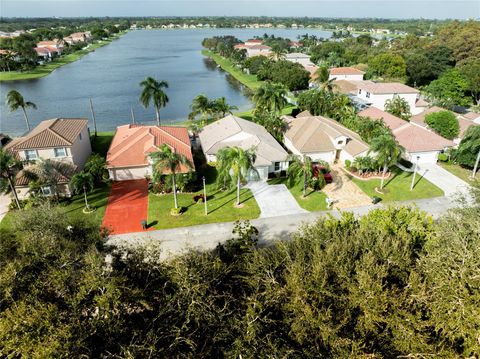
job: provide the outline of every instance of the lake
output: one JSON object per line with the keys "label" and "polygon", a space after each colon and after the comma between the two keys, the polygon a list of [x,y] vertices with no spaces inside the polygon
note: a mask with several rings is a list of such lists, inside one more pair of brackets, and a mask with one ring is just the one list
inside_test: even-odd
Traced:
{"label": "lake", "polygon": [[161,110],[161,117],[164,123],[171,124],[185,120],[190,110],[189,106],[196,95],[202,93],[211,98],[225,96],[230,104],[236,105],[241,112],[252,107],[249,99],[244,94],[242,86],[201,54],[201,42],[203,38],[224,35],[232,35],[244,40],[267,33],[296,40],[297,36],[307,33],[326,38],[330,36],[331,32],[308,29],[176,29],[174,30],[143,30],[131,31],[119,39],[85,56],[79,60],[59,68],[44,78],[22,81],[6,82],[0,83],[0,110],[1,120],[0,131],[13,136],[22,135],[26,130],[22,110],[11,113],[5,105],[5,95],[11,89],[19,90],[27,101],[32,101],[38,106],[37,110],[28,109],[31,127],[46,119],[58,117],[79,117],[92,119],[88,99],[92,98],[99,131],[113,131],[117,126],[131,121],[131,106],[133,108],[137,122],[154,124],[155,116],[153,107],[145,110],[138,101],[141,90],[139,84],[147,75],[169,83],[169,87],[166,91],[170,100],[166,107]]}

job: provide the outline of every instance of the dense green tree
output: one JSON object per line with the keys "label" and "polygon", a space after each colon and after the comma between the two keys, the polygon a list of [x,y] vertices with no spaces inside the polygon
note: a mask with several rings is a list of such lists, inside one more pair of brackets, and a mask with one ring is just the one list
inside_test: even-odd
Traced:
{"label": "dense green tree", "polygon": [[18,209],[21,208],[17,192],[16,193],[15,185],[16,177],[23,167],[22,162],[16,158],[14,154],[2,147],[0,150],[0,193],[5,194],[11,193],[13,196]]}
{"label": "dense green tree", "polygon": [[480,150],[480,126],[470,126],[466,132],[457,149],[454,156],[455,161],[459,163],[464,166],[469,166],[467,167],[473,168],[475,164],[476,158]]}
{"label": "dense green tree", "polygon": [[14,90],[10,90],[7,94],[6,98],[6,102],[8,107],[11,112],[18,110],[20,108],[22,109],[27,127],[27,130],[30,131],[30,125],[26,110],[27,108],[31,108],[36,109],[37,107],[35,103],[29,101],[25,101],[22,95],[18,91]]}
{"label": "dense green tree", "polygon": [[450,108],[455,105],[464,106],[468,106],[470,102],[466,94],[469,86],[467,79],[464,77],[458,69],[449,69],[438,78],[425,87],[425,92],[431,101],[436,104],[443,107]]}
{"label": "dense green tree", "polygon": [[386,52],[373,57],[368,61],[368,65],[369,65],[367,74],[370,76],[379,77],[390,79],[401,79],[405,78],[406,74],[406,64],[404,59],[400,56],[392,53]]}
{"label": "dense green tree", "polygon": [[246,59],[244,63],[245,68],[247,68],[250,74],[255,75],[257,74],[264,65],[265,63],[273,61],[268,58],[269,57],[261,56],[254,56]]}
{"label": "dense green tree", "polygon": [[464,22],[455,20],[450,22],[441,28],[435,35],[434,42],[440,45],[446,46],[453,50],[454,57],[457,63],[462,63],[470,59],[480,58],[480,45],[478,39],[480,36],[480,25],[478,21],[472,20],[466,21]]}
{"label": "dense green tree", "polygon": [[257,89],[253,96],[253,101],[255,104],[257,109],[261,111],[269,111],[276,112],[280,113],[287,103],[286,98],[287,91],[283,85],[267,82]]}
{"label": "dense green tree", "polygon": [[345,46],[341,42],[325,41],[316,46],[310,49],[310,53],[311,57],[310,58],[312,62],[318,64],[323,61],[327,61],[329,57],[332,58],[336,56],[341,59],[345,51]]}
{"label": "dense green tree", "polygon": [[390,99],[386,100],[385,105],[385,110],[390,113],[405,120],[408,120],[411,116],[410,107],[407,101],[403,98],[399,96],[396,96],[392,99]]}
{"label": "dense green tree", "polygon": [[459,69],[460,71],[467,80],[468,84],[468,88],[476,104],[480,106],[480,59],[476,58],[467,61],[463,63]]}
{"label": "dense green tree", "polygon": [[309,72],[305,70],[301,64],[284,60],[280,60],[273,63],[266,62],[257,73],[257,77],[261,80],[268,80],[273,82],[282,84],[291,91],[307,89],[309,84],[310,76]]}
{"label": "dense green tree", "polygon": [[284,134],[287,128],[287,123],[283,120],[279,114],[273,111],[259,111],[254,117],[254,121],[262,126],[276,139],[281,143],[283,143]]}
{"label": "dense green tree", "polygon": [[450,111],[441,111],[428,114],[425,117],[425,122],[436,132],[442,136],[449,139],[453,139],[457,137],[459,133],[459,123],[454,113]]}
{"label": "dense green tree", "polygon": [[140,101],[145,108],[148,108],[151,101],[153,104],[155,109],[156,115],[157,125],[160,126],[160,108],[165,107],[169,100],[168,97],[163,90],[164,88],[168,88],[168,83],[165,81],[158,81],[151,77],[147,77],[139,84],[143,88],[142,92],[140,96]]}
{"label": "dense green tree", "polygon": [[106,159],[96,152],[88,157],[87,161],[85,165],[84,171],[90,173],[93,177],[95,184],[99,185],[103,181],[107,179],[109,175],[106,166]]}

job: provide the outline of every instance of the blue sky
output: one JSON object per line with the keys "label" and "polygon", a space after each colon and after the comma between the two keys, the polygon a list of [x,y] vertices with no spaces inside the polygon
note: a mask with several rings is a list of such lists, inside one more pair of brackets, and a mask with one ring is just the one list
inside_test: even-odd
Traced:
{"label": "blue sky", "polygon": [[480,17],[480,0],[460,0],[456,1],[446,0],[381,0],[374,1],[352,0],[312,0],[308,1],[298,0],[263,0],[251,1],[227,0],[218,1],[205,0],[153,0],[147,1],[115,0],[0,0],[0,14],[5,17],[49,17],[54,16],[63,17],[96,16],[197,16],[205,15],[218,16],[226,15],[231,16],[255,15],[276,16],[342,17],[422,18],[450,18],[463,19]]}

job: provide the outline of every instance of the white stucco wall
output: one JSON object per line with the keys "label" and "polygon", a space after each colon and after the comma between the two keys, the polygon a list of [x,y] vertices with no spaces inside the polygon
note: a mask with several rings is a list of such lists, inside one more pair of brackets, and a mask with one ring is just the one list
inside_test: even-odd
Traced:
{"label": "white stucco wall", "polygon": [[363,74],[358,74],[354,75],[329,75],[329,80],[335,79],[338,80],[345,80],[358,81],[362,81],[364,76]]}
{"label": "white stucco wall", "polygon": [[[71,197],[73,193],[73,192],[69,184],[61,184],[57,186],[58,195],[61,197]],[[27,186],[16,186],[16,191],[18,195],[19,199],[24,200],[22,199],[26,199],[29,195],[29,187]]]}
{"label": "white stucco wall", "polygon": [[108,169],[110,179],[114,181],[132,180],[137,179],[144,179],[148,176],[151,176],[152,174],[151,166],[145,166],[141,167],[118,168]]}
{"label": "white stucco wall", "polygon": [[305,67],[306,66],[311,66],[313,65],[309,57],[303,58],[292,58],[286,57],[286,60],[291,62],[298,63]]}
{"label": "white stucco wall", "polygon": [[351,155],[351,154],[344,150],[343,149],[340,153],[339,161],[343,166],[345,162],[345,160],[349,160],[352,162],[356,159],[354,158],[365,156],[368,154],[368,151],[365,151],[361,153],[355,155]]}
{"label": "white stucco wall", "polygon": [[86,126],[82,131],[80,136],[78,136],[76,141],[73,144],[71,148],[71,154],[73,163],[79,167],[79,169],[83,169],[85,163],[90,155],[92,151],[89,133]]}
{"label": "white stucco wall", "polygon": [[411,162],[415,164],[417,161],[417,156],[419,156],[420,157],[418,161],[419,164],[433,164],[437,162],[440,151],[429,151],[427,152],[417,152],[411,153],[407,152],[405,153],[405,157]]}
{"label": "white stucco wall", "polygon": [[385,102],[390,99],[393,99],[394,96],[398,96],[406,100],[410,107],[410,111],[414,114],[416,114],[412,111],[417,111],[415,105],[417,97],[417,93],[407,94],[374,94],[370,93],[369,97],[367,97],[367,93],[364,89],[359,89],[357,93],[358,97],[370,103],[375,107],[385,112]]}

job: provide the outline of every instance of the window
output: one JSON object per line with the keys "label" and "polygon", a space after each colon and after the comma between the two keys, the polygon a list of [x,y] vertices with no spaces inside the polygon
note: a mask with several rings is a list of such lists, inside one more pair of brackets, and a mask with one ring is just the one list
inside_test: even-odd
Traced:
{"label": "window", "polygon": [[338,142],[339,145],[343,144],[343,140],[341,140],[339,141]]}
{"label": "window", "polygon": [[82,135],[80,132],[79,137],[80,142],[82,139]]}
{"label": "window", "polygon": [[42,190],[43,195],[47,196],[52,194],[51,188],[47,186],[43,186],[45,187],[41,187],[41,192]]}
{"label": "window", "polygon": [[360,88],[358,93],[361,94],[362,92]]}
{"label": "window", "polygon": [[54,148],[54,151],[55,157],[66,157],[66,149],[64,148]]}
{"label": "window", "polygon": [[274,171],[280,171],[281,167],[280,166],[280,162],[275,162],[274,165]]}
{"label": "window", "polygon": [[35,150],[25,150],[25,156],[26,160],[33,160],[38,158],[37,151]]}
{"label": "window", "polygon": [[370,94],[368,91],[366,94],[367,99],[368,98],[370,98]]}

